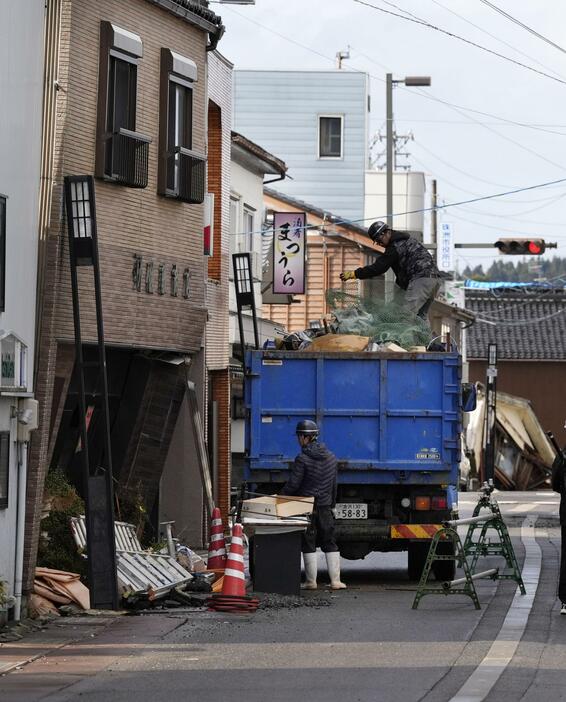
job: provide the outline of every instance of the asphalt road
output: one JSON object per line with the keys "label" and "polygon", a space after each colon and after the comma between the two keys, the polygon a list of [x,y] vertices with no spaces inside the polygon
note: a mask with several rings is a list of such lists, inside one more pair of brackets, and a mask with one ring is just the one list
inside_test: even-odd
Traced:
{"label": "asphalt road", "polygon": [[[553,493],[499,496],[503,511],[513,510],[509,527],[519,560],[541,554],[539,579],[526,588],[535,596],[530,611],[526,599],[514,598],[516,587],[511,581],[477,581],[482,610],[476,611],[468,597],[425,596],[417,610],[411,610],[415,586],[406,579],[404,554],[374,554],[364,561],[345,562],[342,574],[350,589],[333,594],[325,590],[305,596],[330,598],[331,606],[268,610],[244,617],[187,610],[120,618],[88,639],[63,648],[0,679],[1,702],[76,702],[174,702],[178,700],[209,700],[213,702],[288,702],[304,699],[314,702],[459,702],[484,699],[490,702],[566,700],[566,617],[560,617],[555,597],[560,533],[550,518],[557,505]],[[463,698],[458,692],[472,681],[491,675],[495,669],[498,677],[484,696]],[[462,517],[474,507],[465,494],[461,507]],[[517,628],[516,614],[528,616],[524,632]],[[498,652],[494,654],[493,643],[502,630]],[[540,517],[541,528],[528,526]],[[529,529],[533,539],[524,538]],[[326,582],[324,570],[319,581]]]}

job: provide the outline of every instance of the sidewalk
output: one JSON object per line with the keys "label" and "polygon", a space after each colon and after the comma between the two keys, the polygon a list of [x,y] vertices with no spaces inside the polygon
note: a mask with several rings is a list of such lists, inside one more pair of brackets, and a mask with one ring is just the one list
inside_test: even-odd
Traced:
{"label": "sidewalk", "polygon": [[25,634],[21,640],[4,643],[0,643],[0,677],[4,675],[70,644],[92,638],[112,624],[119,618],[115,615],[97,614],[90,616],[66,617],[56,618],[50,621],[45,628]]}

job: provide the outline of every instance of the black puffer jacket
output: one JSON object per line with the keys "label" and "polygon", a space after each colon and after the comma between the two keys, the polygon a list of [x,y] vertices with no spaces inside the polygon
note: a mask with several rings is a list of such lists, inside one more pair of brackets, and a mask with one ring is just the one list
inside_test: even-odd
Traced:
{"label": "black puffer jacket", "polygon": [[302,452],[296,457],[289,479],[281,492],[282,495],[308,496],[315,496],[315,506],[322,507],[335,507],[336,498],[337,458],[321,443],[315,441],[302,448]]}
{"label": "black puffer jacket", "polygon": [[395,272],[397,285],[405,291],[412,280],[423,277],[439,277],[439,272],[433,258],[426,248],[420,242],[410,237],[408,233],[393,231],[390,241],[382,255],[377,258],[375,262],[367,266],[355,270],[356,278],[363,279],[374,277],[382,274],[391,268]]}
{"label": "black puffer jacket", "polygon": [[552,466],[552,476],[551,485],[553,490],[561,495],[559,515],[561,524],[566,525],[566,451],[566,447],[561,453],[557,454]]}

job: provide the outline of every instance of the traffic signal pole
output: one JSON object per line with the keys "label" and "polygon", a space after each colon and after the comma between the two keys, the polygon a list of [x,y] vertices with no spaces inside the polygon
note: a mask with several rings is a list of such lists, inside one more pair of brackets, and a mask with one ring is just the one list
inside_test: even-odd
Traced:
{"label": "traffic signal pole", "polygon": [[496,391],[497,369],[497,344],[488,344],[488,362],[486,384],[486,441],[484,457],[484,482],[494,478],[495,466],[496,419]]}

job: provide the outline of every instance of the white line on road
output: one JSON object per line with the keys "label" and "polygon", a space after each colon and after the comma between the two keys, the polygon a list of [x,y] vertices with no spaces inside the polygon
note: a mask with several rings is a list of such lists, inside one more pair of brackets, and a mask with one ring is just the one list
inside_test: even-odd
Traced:
{"label": "white line on road", "polygon": [[522,596],[518,588],[499,633],[488,653],[455,696],[451,698],[450,702],[481,702],[486,698],[513,657],[524,632],[536,593],[540,576],[542,555],[541,550],[536,541],[535,532],[536,516],[530,516],[525,519],[521,528],[521,539],[525,547],[526,554],[522,574],[527,594]]}

